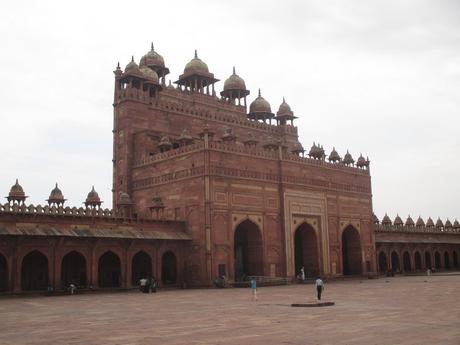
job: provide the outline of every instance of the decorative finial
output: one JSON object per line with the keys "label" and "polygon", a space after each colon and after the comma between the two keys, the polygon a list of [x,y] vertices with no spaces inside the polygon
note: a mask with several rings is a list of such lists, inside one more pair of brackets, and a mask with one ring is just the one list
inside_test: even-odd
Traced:
{"label": "decorative finial", "polygon": [[55,188],[58,188],[58,183],[56,182],[55,184]]}
{"label": "decorative finial", "polygon": [[92,192],[95,192],[95,189],[93,184],[92,188]]}
{"label": "decorative finial", "polygon": [[198,58],[197,54],[197,50],[195,48],[195,54],[194,58],[197,59]]}
{"label": "decorative finial", "polygon": [[258,92],[258,96],[261,97],[261,91],[259,87]]}
{"label": "decorative finial", "polygon": [[283,95],[283,103],[285,103],[285,97]]}
{"label": "decorative finial", "polygon": [[236,75],[235,68],[235,66],[233,66],[233,75]]}
{"label": "decorative finial", "polygon": [[134,62],[134,56],[132,56],[132,58],[131,62]]}
{"label": "decorative finial", "polygon": [[120,62],[118,62],[117,65],[117,69],[120,69]]}
{"label": "decorative finial", "polygon": [[18,184],[18,178],[16,178],[16,184]]}
{"label": "decorative finial", "polygon": [[151,44],[151,51],[154,51],[154,46],[152,41]]}

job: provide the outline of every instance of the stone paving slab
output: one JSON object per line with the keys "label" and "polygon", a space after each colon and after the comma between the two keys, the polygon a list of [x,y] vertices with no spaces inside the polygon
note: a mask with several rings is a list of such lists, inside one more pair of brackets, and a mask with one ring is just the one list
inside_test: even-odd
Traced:
{"label": "stone paving slab", "polygon": [[108,344],[112,345],[151,344],[265,344],[421,344],[460,344],[460,276],[446,276],[382,278],[375,280],[344,280],[327,283],[324,292],[324,301],[335,301],[335,306],[324,308],[292,308],[291,303],[314,303],[315,289],[313,285],[295,285],[276,287],[263,287],[258,289],[258,302],[251,301],[251,289],[209,289],[161,291],[156,294],[144,294],[136,292],[77,295],[71,296],[0,298],[0,344],[10,345],[23,344]]}

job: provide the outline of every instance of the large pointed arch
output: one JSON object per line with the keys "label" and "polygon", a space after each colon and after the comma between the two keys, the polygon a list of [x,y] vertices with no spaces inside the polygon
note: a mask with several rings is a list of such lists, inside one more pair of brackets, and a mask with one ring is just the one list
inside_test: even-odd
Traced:
{"label": "large pointed arch", "polygon": [[263,276],[263,242],[261,232],[259,228],[255,223],[248,219],[246,219],[237,226],[234,233],[234,267],[235,271],[234,274],[235,280],[241,280],[248,276]]}
{"label": "large pointed arch", "polygon": [[48,264],[48,259],[41,251],[35,250],[25,255],[22,261],[21,270],[21,287],[23,291],[46,290],[48,286],[49,281]]}
{"label": "large pointed arch", "polygon": [[294,236],[294,249],[295,271],[298,275],[303,266],[306,277],[313,277],[319,275],[319,255],[317,235],[313,227],[307,223],[301,223],[296,230]]}
{"label": "large pointed arch", "polygon": [[387,256],[384,251],[380,251],[378,258],[379,268],[379,272],[382,273],[386,273],[388,269],[388,263]]}
{"label": "large pointed arch", "polygon": [[439,252],[437,250],[435,253],[435,267],[436,269],[440,269],[442,267],[441,260],[441,256]]}
{"label": "large pointed arch", "polygon": [[98,262],[98,281],[99,287],[106,288],[110,287],[112,288],[121,286],[121,264],[120,259],[117,254],[111,251],[108,251],[101,255]]}
{"label": "large pointed arch", "polygon": [[132,259],[132,274],[131,281],[132,285],[137,285],[140,279],[144,278],[148,278],[152,277],[152,267],[151,256],[144,251],[141,250],[134,255]]}
{"label": "large pointed arch", "polygon": [[342,271],[344,275],[353,275],[362,273],[362,262],[361,245],[360,236],[358,231],[353,225],[348,225],[342,233],[342,257],[343,271]]}
{"label": "large pointed arch", "polygon": [[415,251],[414,256],[414,262],[415,270],[422,270],[422,262],[421,255],[419,251]]}
{"label": "large pointed arch", "polygon": [[432,269],[433,267],[432,263],[431,254],[429,251],[426,251],[425,254],[425,268],[428,269]]}
{"label": "large pointed arch", "polygon": [[404,251],[403,256],[403,268],[405,272],[410,272],[412,269],[411,260],[410,255],[408,251]]}
{"label": "large pointed arch", "polygon": [[401,271],[400,262],[399,254],[395,251],[394,250],[391,254],[391,263],[392,271],[395,272],[399,272]]}
{"label": "large pointed arch", "polygon": [[86,260],[84,255],[77,251],[71,251],[64,256],[62,260],[61,269],[61,277],[62,283],[64,287],[68,286],[71,284],[81,287],[86,287],[87,283]]}

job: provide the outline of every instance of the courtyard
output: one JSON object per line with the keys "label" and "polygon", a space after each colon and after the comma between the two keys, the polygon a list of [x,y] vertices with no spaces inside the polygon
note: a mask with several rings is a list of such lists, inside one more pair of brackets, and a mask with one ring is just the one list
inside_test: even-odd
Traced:
{"label": "courtyard", "polygon": [[313,284],[258,288],[259,300],[255,302],[251,301],[251,292],[248,288],[226,289],[161,290],[155,294],[143,294],[137,291],[73,295],[47,297],[37,296],[4,297],[0,298],[0,344],[124,344],[448,344],[460,344],[460,275],[437,275],[429,277],[420,276],[387,278],[336,280],[325,285],[324,301],[334,301],[336,306],[319,308],[292,308],[291,303],[315,302]]}

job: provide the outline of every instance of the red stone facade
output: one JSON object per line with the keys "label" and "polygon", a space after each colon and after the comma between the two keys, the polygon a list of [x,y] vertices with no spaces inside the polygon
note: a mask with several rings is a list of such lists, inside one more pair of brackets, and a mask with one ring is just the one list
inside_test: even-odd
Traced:
{"label": "red stone facade", "polygon": [[[246,99],[250,92],[235,71],[225,82],[219,98],[214,87],[217,80],[197,54],[186,66],[175,87],[165,82],[169,71],[162,57],[152,48],[137,65],[133,58],[123,72],[118,65],[115,74],[113,148],[113,210],[101,209],[101,201],[93,187],[82,209],[64,207],[65,199],[56,184],[45,207],[24,204],[27,197],[18,182],[12,187],[6,204],[0,208],[0,290],[16,292],[48,288],[60,289],[72,282],[85,288],[132,287],[141,276],[154,276],[164,285],[208,286],[220,275],[232,281],[242,280],[248,276],[295,277],[303,266],[308,277],[319,275],[330,277],[352,274],[377,274],[377,268],[369,159],[360,156],[356,163],[348,152],[341,158],[334,148],[327,159],[322,146],[314,144],[306,156],[298,138],[294,113],[284,99],[275,115],[261,93],[247,108]],[[378,226],[378,248],[388,253],[384,239],[387,232]],[[398,253],[404,255],[402,246]]]}

